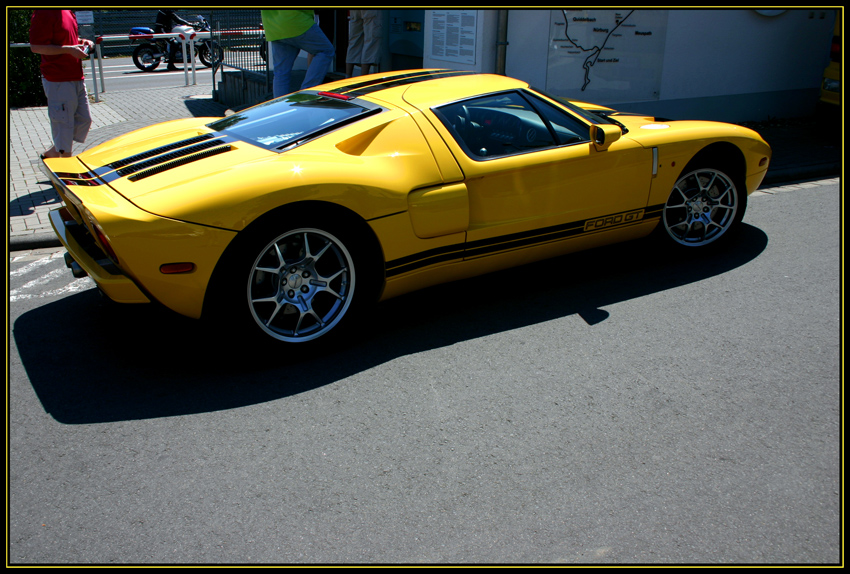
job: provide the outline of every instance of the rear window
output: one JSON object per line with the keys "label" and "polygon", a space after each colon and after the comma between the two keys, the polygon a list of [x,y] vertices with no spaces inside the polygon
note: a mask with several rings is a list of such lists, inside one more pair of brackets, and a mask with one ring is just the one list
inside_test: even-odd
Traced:
{"label": "rear window", "polygon": [[216,121],[207,125],[211,129],[271,150],[284,150],[365,117],[381,111],[380,107],[362,100],[347,100],[321,95],[315,92],[299,92],[278,98]]}

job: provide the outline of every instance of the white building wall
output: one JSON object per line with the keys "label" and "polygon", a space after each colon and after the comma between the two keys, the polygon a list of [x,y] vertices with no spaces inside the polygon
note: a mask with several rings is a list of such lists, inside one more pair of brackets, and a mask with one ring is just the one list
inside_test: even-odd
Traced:
{"label": "white building wall", "polygon": [[[668,10],[664,51],[660,58],[661,72],[657,98],[629,97],[628,92],[607,101],[591,98],[592,92],[552,93],[577,99],[588,99],[600,104],[615,105],[619,109],[675,118],[684,117],[730,121],[759,120],[768,116],[789,117],[807,115],[814,109],[823,72],[828,62],[835,17],[835,9],[799,9],[760,11],[750,9],[700,10]],[[553,10],[508,10],[508,43],[505,74],[528,82],[538,88],[549,89],[552,71],[550,67],[551,21]],[[473,62],[448,61],[433,51],[434,25],[446,14],[434,19],[435,10],[425,10],[424,67],[437,67],[495,73],[498,10],[475,10],[476,20],[474,33],[475,57]]]}
{"label": "white building wall", "polygon": [[811,9],[787,10],[775,16],[764,16],[751,9],[731,10],[669,10],[662,90],[662,98],[668,99],[779,91],[806,88],[818,89],[822,80],[822,74],[829,61],[829,51],[834,23],[834,10]]}

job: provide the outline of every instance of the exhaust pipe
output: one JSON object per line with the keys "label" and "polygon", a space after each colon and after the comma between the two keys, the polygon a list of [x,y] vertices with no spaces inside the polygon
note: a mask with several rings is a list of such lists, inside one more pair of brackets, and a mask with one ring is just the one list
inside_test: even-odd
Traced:
{"label": "exhaust pipe", "polygon": [[73,258],[67,251],[64,255],[64,259],[66,266],[71,269],[72,275],[76,278],[83,278],[89,276],[86,272]]}

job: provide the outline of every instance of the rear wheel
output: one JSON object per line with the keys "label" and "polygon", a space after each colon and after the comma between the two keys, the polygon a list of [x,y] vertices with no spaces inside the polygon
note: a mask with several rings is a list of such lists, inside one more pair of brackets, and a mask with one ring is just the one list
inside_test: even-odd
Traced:
{"label": "rear wheel", "polygon": [[155,70],[159,65],[161,61],[161,58],[156,56],[157,52],[153,45],[148,44],[144,44],[137,47],[134,51],[132,58],[135,66],[141,70],[147,72]]}
{"label": "rear wheel", "polygon": [[383,277],[380,253],[367,227],[354,218],[325,211],[299,214],[292,210],[288,215],[271,214],[241,234],[222,259],[213,276],[204,315],[211,324],[226,327],[229,333],[236,332],[237,341],[246,337],[256,343],[287,344],[299,349],[322,352],[344,341],[349,328],[358,324],[361,312],[376,302]]}
{"label": "rear wheel", "polygon": [[719,169],[705,167],[688,171],[681,176],[673,188],[663,210],[662,224],[667,236],[678,244],[690,247],[701,247],[712,243],[726,236],[742,220],[746,204],[746,192],[735,183],[734,179]]}
{"label": "rear wheel", "polygon": [[356,272],[353,257],[343,242],[333,234],[318,228],[298,228],[283,233],[273,239],[260,250],[250,268],[246,290],[247,304],[255,325],[268,336],[285,342],[296,343],[314,340],[330,333],[346,315],[356,293]]}

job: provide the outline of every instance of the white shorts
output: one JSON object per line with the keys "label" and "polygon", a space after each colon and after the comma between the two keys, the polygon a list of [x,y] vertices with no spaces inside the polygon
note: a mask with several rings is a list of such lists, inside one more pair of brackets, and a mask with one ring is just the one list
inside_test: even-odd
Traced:
{"label": "white shorts", "polygon": [[380,55],[382,32],[382,19],[380,10],[351,10],[349,26],[349,44],[347,53],[346,62],[356,64],[378,64]]}
{"label": "white shorts", "polygon": [[51,121],[51,131],[55,149],[61,153],[72,153],[72,141],[84,142],[87,136],[92,122],[89,107],[89,103],[84,81],[52,82],[42,78],[43,87],[48,101],[48,116]]}

